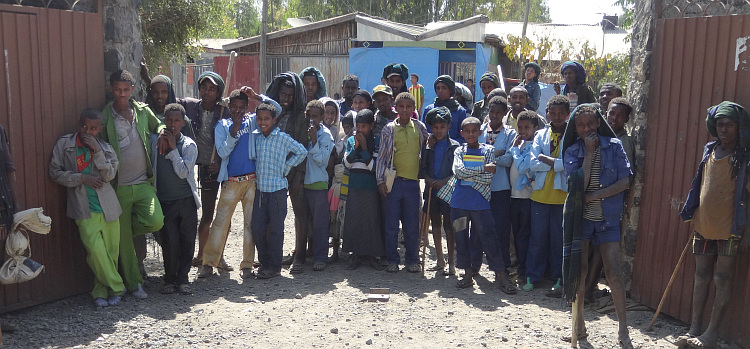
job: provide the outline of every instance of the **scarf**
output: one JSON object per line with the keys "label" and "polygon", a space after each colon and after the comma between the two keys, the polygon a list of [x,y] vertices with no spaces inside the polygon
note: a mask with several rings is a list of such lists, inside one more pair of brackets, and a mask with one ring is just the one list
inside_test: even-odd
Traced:
{"label": "scarf", "polygon": [[576,76],[576,81],[578,85],[584,85],[586,81],[586,72],[584,67],[580,63],[572,61],[567,61],[561,65],[560,74],[562,74],[566,68],[571,68],[575,70]]}
{"label": "scarf", "polygon": [[495,89],[500,87],[500,83],[499,79],[497,75],[493,73],[488,71],[483,74],[480,79],[478,85],[481,85],[481,82],[486,80],[491,82],[495,85]]}
{"label": "scarf", "polygon": [[198,81],[199,86],[206,79],[208,79],[217,86],[219,99],[222,96],[225,88],[225,83],[222,77],[218,73],[211,71],[206,71],[199,76]]}
{"label": "scarf", "polygon": [[446,85],[449,89],[451,91],[451,95],[455,94],[456,90],[456,84],[452,77],[451,77],[447,75],[441,75],[435,80],[434,85],[435,90],[437,90],[437,85],[438,83],[442,83]]}
{"label": "scarf", "polygon": [[317,68],[313,67],[306,67],[299,75],[301,79],[307,76],[314,76],[317,80],[319,85],[314,97],[314,99],[319,99],[327,96],[326,89],[326,83],[325,79],[322,74]]}
{"label": "scarf", "polygon": [[587,256],[582,256],[582,250],[581,239],[585,189],[583,185],[584,174],[582,167],[572,173],[568,177],[568,193],[563,210],[563,268],[562,272],[563,294],[562,298],[567,302],[571,302],[575,301],[577,289],[581,281],[580,277],[581,273],[581,258],[587,258]]}
{"label": "scarf", "polygon": [[176,99],[174,90],[172,82],[170,78],[164,75],[157,75],[151,80],[151,84],[145,100],[146,104],[156,113],[156,102],[153,98],[151,94],[150,90],[153,85],[157,83],[166,83],[168,90],[168,97],[166,105],[173,103],[176,103]]}

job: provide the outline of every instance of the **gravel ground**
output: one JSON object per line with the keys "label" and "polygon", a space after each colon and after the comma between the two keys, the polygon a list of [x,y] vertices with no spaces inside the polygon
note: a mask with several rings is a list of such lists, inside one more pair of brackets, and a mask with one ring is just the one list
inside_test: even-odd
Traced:
{"label": "gravel ground", "polygon": [[[313,272],[310,260],[302,274],[291,275],[285,268],[281,276],[270,280],[241,279],[238,270],[193,282],[193,295],[160,295],[162,268],[160,250],[156,244],[150,244],[146,267],[149,277],[145,286],[150,298],[139,301],[127,295],[119,306],[97,309],[89,295],[85,294],[3,315],[0,319],[17,327],[15,333],[3,333],[6,348],[262,348],[286,346],[304,348],[442,348],[455,347],[478,348],[569,348],[570,344],[560,340],[560,335],[569,334],[571,321],[570,309],[559,300],[545,297],[544,293],[552,283],[539,285],[535,290],[508,296],[500,291],[491,273],[484,268],[473,289],[456,289],[456,277],[446,277],[430,271],[423,276],[403,271],[393,274],[374,270],[365,265],[354,271],[346,270],[346,262],[342,260],[321,272]],[[676,348],[671,344],[672,336],[687,332],[685,323],[662,317],[651,331],[645,331],[654,313],[650,309],[627,312],[634,344],[643,348]],[[602,315],[587,306],[585,315],[590,338],[579,343],[579,348],[617,348],[617,320],[614,312]],[[228,262],[237,268],[241,259],[241,209],[235,212],[225,254]],[[389,302],[367,302],[370,287],[389,287],[391,295]],[[293,248],[294,238],[291,206],[286,222],[285,253]],[[428,266],[435,254],[429,253]],[[197,270],[193,268],[191,275],[192,280]],[[723,342],[721,348],[731,347]]]}

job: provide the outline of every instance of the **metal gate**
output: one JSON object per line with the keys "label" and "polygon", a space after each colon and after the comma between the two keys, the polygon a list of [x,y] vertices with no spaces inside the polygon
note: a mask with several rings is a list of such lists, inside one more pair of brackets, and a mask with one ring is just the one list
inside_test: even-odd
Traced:
{"label": "metal gate", "polygon": [[[101,108],[104,103],[105,76],[104,71],[102,17],[100,13],[92,13],[0,4],[0,122],[7,131],[12,156],[15,162],[17,179],[16,186],[22,208],[42,207],[53,220],[51,233],[43,237],[32,233],[30,240],[33,259],[45,265],[46,271],[30,282],[14,285],[0,286],[0,312],[5,312],[89,291],[92,287],[93,276],[85,262],[86,252],[82,245],[74,222],[65,216],[65,189],[48,178],[47,170],[52,150],[59,136],[76,131],[80,112],[87,107]],[[4,236],[0,236],[0,253],[4,259]]]}
{"label": "metal gate", "polygon": [[[724,100],[734,101],[746,107],[750,107],[750,53],[750,15],[662,19],[657,20],[648,115],[645,162],[632,291],[632,297],[644,304],[656,309],[684,246],[692,235],[690,225],[682,222],[677,216],[685,200],[702,153],[703,146],[710,138],[705,126],[706,109]],[[744,255],[738,259],[733,279],[733,295],[725,322],[723,336],[745,347],[750,346],[750,333],[747,326],[750,321],[750,256]],[[686,322],[690,321],[694,266],[694,257],[688,255],[661,312]],[[673,13],[677,7],[663,4],[657,7]],[[709,303],[706,312],[706,326],[711,307]],[[689,11],[678,16],[688,16]],[[714,299],[712,289],[709,299]],[[659,12],[661,18],[666,12]]]}

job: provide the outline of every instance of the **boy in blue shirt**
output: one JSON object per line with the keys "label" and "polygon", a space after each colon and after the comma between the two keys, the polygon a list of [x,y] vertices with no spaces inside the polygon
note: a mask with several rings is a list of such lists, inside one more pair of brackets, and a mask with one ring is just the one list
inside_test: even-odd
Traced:
{"label": "boy in blue shirt", "polygon": [[457,282],[457,287],[462,288],[474,286],[473,276],[480,268],[482,264],[476,265],[471,255],[472,240],[480,244],[485,252],[490,269],[495,272],[496,279],[502,291],[507,294],[517,293],[514,285],[510,283],[504,272],[505,267],[498,237],[489,231],[494,222],[490,208],[491,183],[496,167],[493,147],[479,142],[481,124],[478,118],[468,117],[462,123],[461,135],[467,142],[456,149],[454,154],[453,171],[454,175],[448,183],[438,192],[438,196],[450,204],[452,224],[455,230],[457,261],[457,267],[465,271],[464,277]]}
{"label": "boy in blue shirt", "polygon": [[245,87],[230,92],[229,107],[232,119],[221,119],[214,130],[217,153],[222,160],[217,179],[222,183],[222,188],[216,211],[216,216],[211,225],[203,255],[203,264],[197,276],[203,278],[212,275],[214,267],[219,267],[233,213],[238,202],[242,202],[244,223],[243,238],[243,259],[240,265],[242,278],[250,278],[255,255],[255,247],[253,237],[251,233],[251,224],[253,205],[256,188],[255,182],[256,156],[253,132],[255,128],[254,115],[247,115],[248,97],[262,102],[278,105],[271,99],[263,95],[258,95],[251,87]]}
{"label": "boy in blue shirt", "polygon": [[[511,187],[508,170],[513,162],[513,157],[509,150],[516,135],[516,131],[510,126],[503,123],[503,119],[508,111],[508,103],[504,97],[498,96],[490,98],[488,109],[489,120],[482,125],[479,142],[493,146],[498,171],[492,176],[490,205],[495,224],[493,230],[498,237],[503,255],[505,266],[510,267],[511,263],[509,251],[511,226],[510,221]],[[473,255],[477,263],[481,264],[481,251],[477,251]]]}
{"label": "boy in blue shirt", "polygon": [[[320,100],[312,100],[307,105],[305,113],[310,125],[308,131],[309,141],[304,182],[304,189],[312,224],[313,244],[312,242],[314,263],[313,270],[318,271],[324,270],[326,266],[328,247],[329,216],[328,209],[328,174],[326,170],[333,147],[333,138],[328,128],[322,124],[325,107]],[[297,236],[296,252],[301,256],[306,256],[307,236]],[[302,263],[295,261],[289,272],[302,272]]]}
{"label": "boy in blue shirt", "polygon": [[189,283],[188,276],[194,251],[198,224],[197,209],[201,206],[196,186],[194,169],[198,155],[197,144],[190,138],[183,135],[181,131],[185,125],[185,109],[179,104],[173,103],[165,106],[164,111],[165,132],[160,137],[165,140],[164,154],[155,154],[154,166],[155,180],[155,185],[164,216],[164,226],[160,233],[165,275],[161,293],[170,294],[176,291],[186,295],[192,293]]}
{"label": "boy in blue shirt", "polygon": [[[256,121],[258,128],[253,131],[256,155],[256,191],[253,204],[252,235],[255,241],[261,266],[257,273],[257,279],[268,279],[280,275],[283,249],[284,229],[284,222],[287,211],[287,197],[288,183],[286,177],[293,168],[301,163],[305,158],[307,151],[304,146],[296,141],[289,135],[281,131],[276,125],[278,107],[268,103],[261,103],[256,109]],[[294,154],[289,158],[290,153]]]}
{"label": "boy in blue shirt", "polygon": [[[443,271],[443,275],[455,275],[455,240],[454,233],[450,218],[450,207],[448,203],[437,197],[438,191],[447,184],[453,174],[452,170],[454,151],[460,144],[447,136],[450,127],[451,115],[450,110],[445,107],[437,107],[430,110],[425,117],[426,122],[432,130],[433,134],[429,139],[426,147],[423,151],[420,169],[420,177],[425,179],[425,185],[423,211],[430,215],[433,237],[437,258],[436,266],[426,269],[430,271]],[[448,264],[449,268],[446,272],[442,243],[441,225],[446,235],[448,254]],[[430,212],[427,211],[428,202],[430,202]],[[430,196],[432,200],[428,201]]]}

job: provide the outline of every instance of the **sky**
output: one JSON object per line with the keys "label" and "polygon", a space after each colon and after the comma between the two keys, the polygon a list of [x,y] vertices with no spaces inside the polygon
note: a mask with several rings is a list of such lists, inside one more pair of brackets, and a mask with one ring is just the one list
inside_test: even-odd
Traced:
{"label": "sky", "polygon": [[602,13],[611,14],[621,14],[622,10],[613,4],[615,0],[547,0],[551,15],[552,23],[569,24],[589,24],[600,23],[602,18]]}

